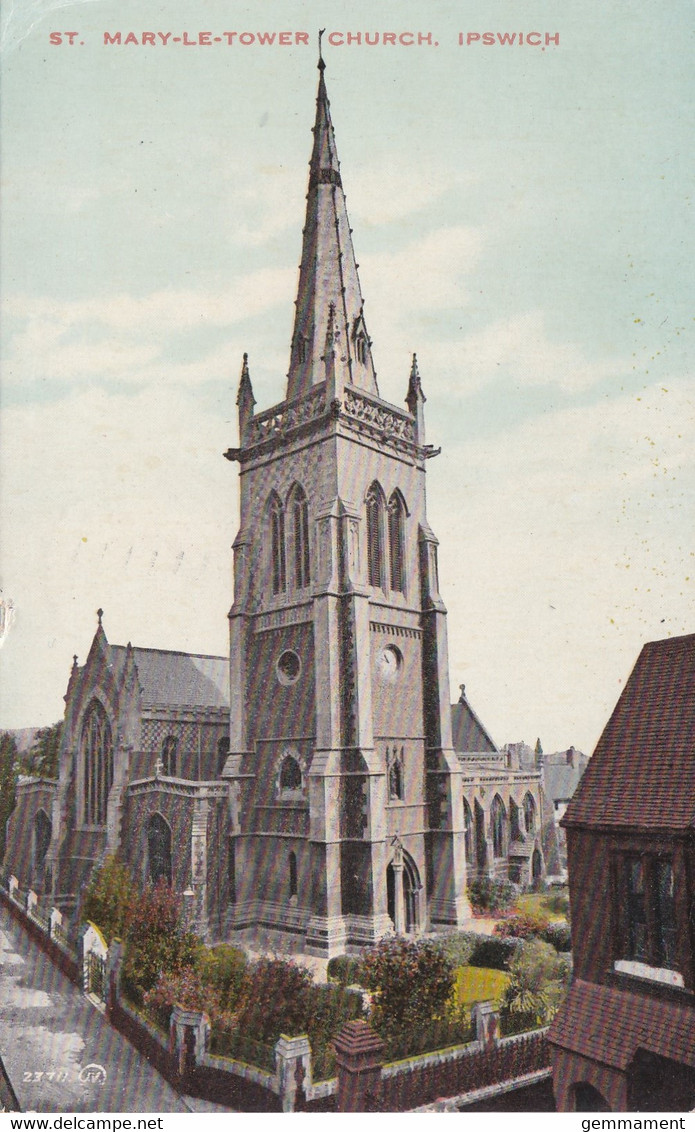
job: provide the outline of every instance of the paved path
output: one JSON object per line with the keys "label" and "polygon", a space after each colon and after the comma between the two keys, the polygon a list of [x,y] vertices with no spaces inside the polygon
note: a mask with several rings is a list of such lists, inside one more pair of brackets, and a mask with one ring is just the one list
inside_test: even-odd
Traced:
{"label": "paved path", "polygon": [[27,936],[5,908],[0,906],[0,1055],[22,1111],[69,1113],[75,1112],[156,1113],[200,1111],[231,1111],[221,1106],[180,1095],[121,1034],[114,1030],[95,1006],[59,971]]}

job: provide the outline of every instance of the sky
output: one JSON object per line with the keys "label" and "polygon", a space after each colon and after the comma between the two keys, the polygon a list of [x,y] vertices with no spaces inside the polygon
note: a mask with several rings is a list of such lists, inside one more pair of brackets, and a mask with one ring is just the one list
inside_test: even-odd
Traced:
{"label": "sky", "polygon": [[[417,351],[425,394],[427,439],[443,452],[428,465],[428,518],[440,541],[440,582],[448,610],[451,693],[461,684],[495,740],[592,750],[644,641],[693,631],[694,387],[687,356],[693,329],[691,10],[683,0],[491,3],[327,3],[118,0],[17,0],[3,9],[1,155],[4,185],[0,228],[2,327],[0,458],[1,582],[0,727],[38,726],[60,719],[73,654],[85,660],[101,606],[110,641],[223,655],[232,593],[231,548],[237,525],[237,467],[221,458],[237,442],[235,401],[242,356],[247,350],[258,411],[284,397],[314,113],[317,29],[325,27],[326,77],[381,396],[402,405],[413,351]],[[231,32],[307,32],[291,45],[226,42]],[[104,44],[117,33],[171,32],[168,44]],[[378,31],[425,37],[423,44],[364,43]],[[487,32],[517,35],[512,45],[466,39]],[[211,33],[211,44],[173,43],[185,34]],[[518,43],[518,33],[541,32],[542,45]]]}

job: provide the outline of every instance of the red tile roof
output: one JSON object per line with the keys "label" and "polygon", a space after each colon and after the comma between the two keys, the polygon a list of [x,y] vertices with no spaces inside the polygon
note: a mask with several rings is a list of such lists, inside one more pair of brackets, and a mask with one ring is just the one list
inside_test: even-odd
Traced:
{"label": "red tile roof", "polygon": [[680,830],[695,826],[695,633],[687,636],[652,642],[645,645],[566,812],[562,825],[586,824],[590,825]]}
{"label": "red tile roof", "polygon": [[646,995],[629,992],[576,979],[563,1006],[551,1025],[547,1040],[553,1044],[624,1071],[630,1064],[640,1048],[695,1068],[695,1003],[678,1003],[659,1000]]}

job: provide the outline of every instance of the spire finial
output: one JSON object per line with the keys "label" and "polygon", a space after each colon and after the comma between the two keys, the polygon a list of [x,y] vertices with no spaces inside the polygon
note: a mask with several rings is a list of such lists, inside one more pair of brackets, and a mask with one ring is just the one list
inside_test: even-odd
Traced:
{"label": "spire finial", "polygon": [[321,71],[325,70],[326,65],[322,55],[322,37],[326,29],[319,29],[318,38],[318,43],[319,57],[317,67]]}
{"label": "spire finial", "polygon": [[105,611],[101,608],[100,607],[97,611],[98,623],[98,627],[102,627],[102,620],[104,612]]}

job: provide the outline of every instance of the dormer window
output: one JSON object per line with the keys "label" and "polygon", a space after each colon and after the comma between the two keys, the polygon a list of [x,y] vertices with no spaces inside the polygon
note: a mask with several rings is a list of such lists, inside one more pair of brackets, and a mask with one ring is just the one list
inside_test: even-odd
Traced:
{"label": "dormer window", "polygon": [[363,365],[366,365],[368,348],[367,341],[364,335],[360,334],[356,339],[355,344],[356,354],[358,362]]}

